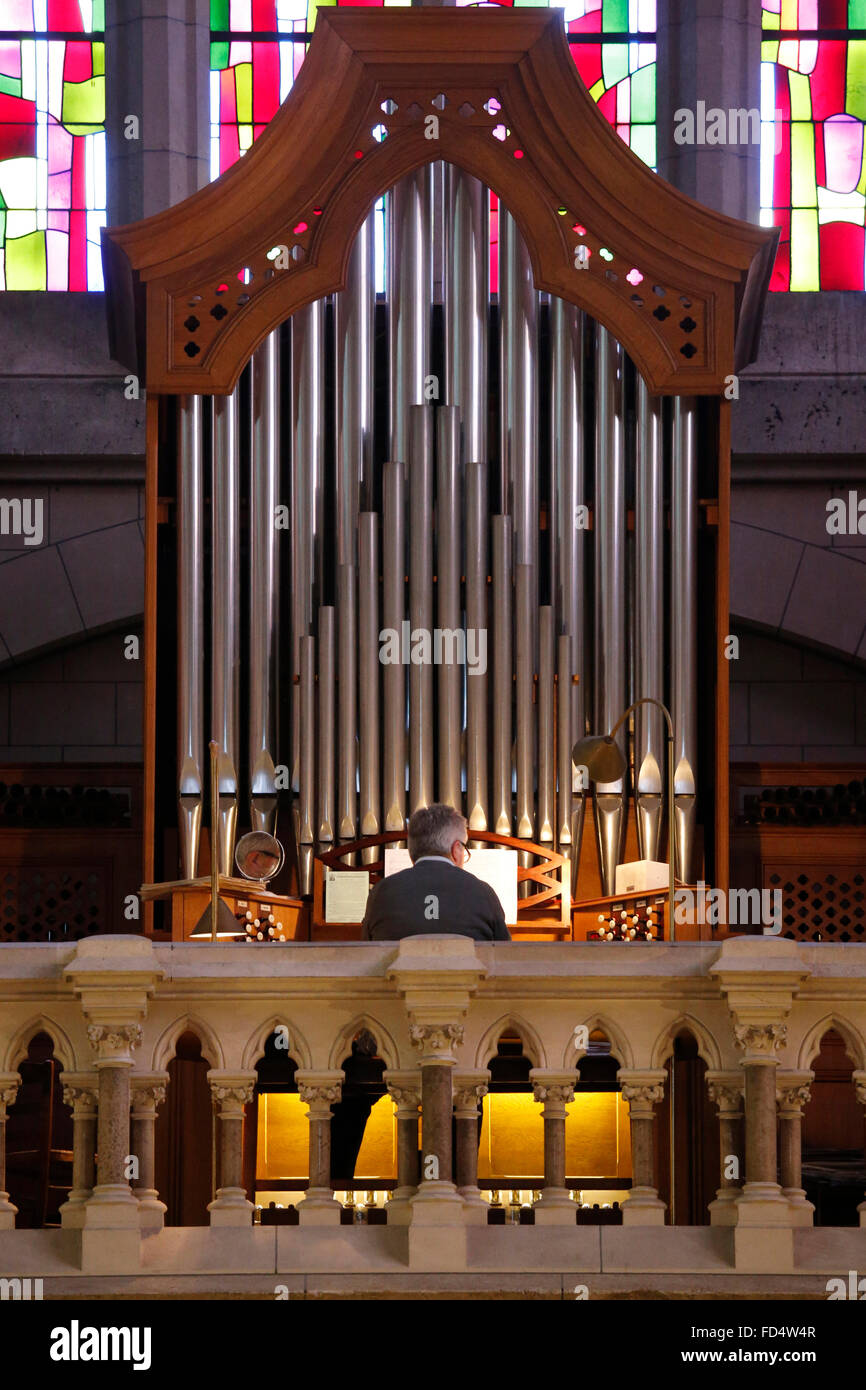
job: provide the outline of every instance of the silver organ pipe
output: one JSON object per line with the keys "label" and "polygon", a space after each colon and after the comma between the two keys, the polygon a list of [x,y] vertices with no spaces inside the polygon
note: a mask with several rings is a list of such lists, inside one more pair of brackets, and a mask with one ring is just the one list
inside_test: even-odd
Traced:
{"label": "silver organ pipe", "polygon": [[196,877],[204,793],[203,768],[204,717],[203,712],[204,672],[203,586],[201,563],[203,550],[202,479],[202,399],[198,396],[184,396],[179,402],[178,425],[178,529],[179,533],[177,586],[178,602],[178,806],[181,873],[184,878]]}
{"label": "silver organ pipe", "polygon": [[213,398],[212,503],[212,611],[211,718],[212,736],[218,747],[219,827],[211,827],[212,846],[218,838],[220,872],[231,875],[238,809],[238,732],[240,653],[239,570],[239,442],[238,387],[232,394]]}
{"label": "silver organ pipe", "polygon": [[[596,388],[594,563],[595,576],[595,628],[594,699],[596,731],[608,734],[626,707],[625,539],[626,535],[624,437],[624,355],[621,347],[605,328],[597,324],[595,346]],[[624,835],[625,803],[624,781],[595,785],[595,814],[603,894],[612,894]],[[618,736],[627,748],[623,730]]]}
{"label": "silver organ pipe", "polygon": [[494,516],[492,520],[493,683],[492,700],[493,748],[491,822],[494,833],[511,836],[512,831],[513,798],[512,785],[512,574],[512,529],[510,516]]}
{"label": "silver organ pipe", "polygon": [[553,592],[559,633],[569,636],[570,663],[568,673],[559,666],[559,740],[567,741],[568,761],[560,760],[557,835],[561,851],[568,847],[573,869],[573,895],[580,853],[585,810],[585,797],[578,770],[571,765],[570,748],[586,731],[586,699],[589,686],[586,587],[586,538],[588,534],[588,498],[583,430],[586,365],[584,345],[584,317],[581,310],[552,295],[550,313],[551,359],[551,425],[553,520],[551,527]]}
{"label": "silver organ pipe", "polygon": [[407,465],[410,446],[410,410],[425,401],[424,382],[431,372],[430,337],[432,302],[431,224],[431,169],[425,166],[408,175],[390,190],[387,201],[388,217],[387,249],[389,340],[390,458]]}
{"label": "silver organ pipe", "polygon": [[[639,374],[636,382],[637,433],[635,505],[635,589],[634,598],[635,658],[635,696],[664,700],[663,654],[664,564],[663,412],[661,398],[651,396]],[[658,861],[663,803],[663,785],[666,773],[666,729],[661,712],[656,707],[644,705],[635,710],[635,800],[640,858]]]}
{"label": "silver organ pipe", "polygon": [[[296,313],[283,337],[277,330],[255,351],[249,387],[213,402],[211,724],[220,748],[220,865],[230,871],[239,793],[239,594],[249,593],[247,790],[252,825],[273,830],[279,790],[278,711],[291,696],[290,771],[300,890],[311,891],[314,846],[404,829],[410,812],[437,799],[459,806],[472,833],[487,830],[555,846],[571,860],[572,897],[587,896],[583,790],[569,755],[584,732],[607,733],[632,695],[669,701],[675,724],[675,851],[680,879],[693,871],[696,800],[697,414],[694,400],[674,400],[672,439],[664,435],[662,403],[626,371],[624,351],[608,331],[556,296],[540,305],[526,248],[508,211],[500,208],[499,342],[490,345],[488,189],[461,171],[445,165],[434,210],[429,167],[404,179],[388,196],[387,382],[375,380],[387,357],[377,349],[373,214],[362,225],[350,255],[346,287],[333,301],[333,343],[326,341],[327,305],[321,300]],[[187,878],[196,874],[203,798],[204,687],[207,662],[201,556],[207,553],[202,475],[208,424],[199,398],[185,397],[178,413],[178,782],[181,867]],[[641,709],[634,719],[634,793],[640,857],[660,858],[666,770],[664,725],[656,711]],[[593,789],[602,892],[612,893],[625,838],[626,779]],[[488,428],[494,429],[487,375],[489,345],[499,353],[499,480],[491,474]],[[441,224],[442,336],[434,344],[432,212]],[[549,423],[546,532],[541,528],[538,442]],[[249,584],[240,575],[239,492],[249,504]],[[278,690],[279,596],[285,592],[287,640],[283,666],[290,690]],[[547,314],[550,380],[539,380],[539,340]],[[273,523],[283,495],[290,501],[289,536]],[[444,388],[424,389],[437,361],[444,363]],[[240,435],[250,443],[249,469],[238,477]],[[635,510],[632,574],[629,570],[627,507]],[[663,520],[667,477],[671,496],[670,540]],[[671,640],[665,651],[663,612],[669,596]],[[374,456],[374,439],[388,440],[388,462]],[[277,569],[280,545],[289,549],[285,581]],[[281,406],[289,436],[280,440]],[[627,463],[635,457],[633,494]]]}
{"label": "silver organ pipe", "polygon": [[[409,767],[410,813],[434,802],[433,693],[432,639],[433,619],[433,406],[415,405],[410,408],[409,475],[409,615],[410,635],[409,692]],[[419,641],[426,645],[426,653],[418,645]]]}
{"label": "silver organ pipe", "polygon": [[[290,489],[291,547],[290,583],[292,675],[296,677],[300,670],[299,657],[301,637],[311,634],[314,610],[321,598],[320,540],[323,502],[325,431],[325,302],[319,299],[294,315],[291,321],[291,462]],[[297,789],[299,756],[299,703],[298,699],[293,703],[292,726],[292,786]]]}
{"label": "silver organ pipe", "polygon": [[517,616],[514,636],[516,665],[516,836],[533,839],[535,816],[534,776],[535,762],[533,706],[533,677],[537,668],[538,598],[538,446],[537,319],[538,303],[528,251],[511,215],[500,208],[499,228],[500,286],[500,441],[502,498],[507,498],[513,521]]}
{"label": "silver organ pipe", "polygon": [[[358,651],[359,695],[359,751],[360,833],[362,837],[378,834],[382,828],[379,782],[380,774],[379,624],[378,620],[379,560],[378,514],[366,511],[360,514],[358,538],[359,554]],[[401,666],[396,668],[402,676]]]}
{"label": "silver organ pipe", "polygon": [[334,755],[335,729],[334,725],[335,689],[335,609],[329,605],[318,609],[318,685],[316,705],[318,777],[318,818],[316,840],[327,842],[334,840],[335,811],[334,788],[335,759]]}
{"label": "silver organ pipe", "polygon": [[457,406],[444,406],[438,413],[436,522],[437,548],[437,627],[433,656],[437,663],[438,687],[438,777],[437,800],[459,808],[462,804],[461,780],[464,673],[467,669],[466,633],[462,626],[461,583],[460,418]]}
{"label": "silver organ pipe", "polygon": [[696,650],[697,624],[697,407],[692,398],[675,398],[673,420],[671,514],[671,710],[674,733],[674,835],[677,877],[684,882],[691,882],[696,811],[697,703]]}
{"label": "silver organ pipe", "polygon": [[467,661],[466,694],[466,813],[470,830],[488,830],[488,661],[489,651],[487,582],[488,570],[488,472],[486,462],[467,462],[465,476],[466,520],[465,524],[466,628],[467,651],[471,640],[478,659],[475,670],[471,670]]}
{"label": "silver organ pipe", "polygon": [[[385,831],[403,830],[406,822],[406,668],[402,661],[390,660],[383,665],[383,802]],[[405,578],[406,548],[405,543],[406,489],[403,463],[391,462],[383,466],[383,629],[386,636],[396,634],[402,645],[405,617]]]}
{"label": "silver organ pipe", "polygon": [[276,728],[278,536],[276,525],[279,477],[279,383],[280,353],[278,332],[273,332],[253,355],[251,379],[251,437],[249,542],[250,546],[249,649],[249,749],[250,811],[252,828],[272,832],[276,818],[277,796],[274,757]]}

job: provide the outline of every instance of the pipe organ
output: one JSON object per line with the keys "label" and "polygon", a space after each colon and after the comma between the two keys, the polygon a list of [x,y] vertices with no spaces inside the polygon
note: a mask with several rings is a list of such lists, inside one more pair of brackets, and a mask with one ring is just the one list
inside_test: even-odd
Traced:
{"label": "pipe organ", "polygon": [[[555,15],[430,9],[404,12],[322,11],[309,57],[285,106],[241,164],[178,209],[106,234],[104,251],[115,355],[139,361],[145,339],[151,499],[176,499],[150,526],[149,632],[160,675],[151,679],[149,864],[162,878],[196,875],[206,820],[205,743],[219,744],[217,841],[222,871],[230,874],[235,836],[244,827],[273,830],[294,846],[294,890],[310,893],[314,856],[343,842],[403,830],[414,809],[440,799],[461,808],[473,833],[489,832],[555,848],[569,859],[574,898],[612,894],[619,861],[668,855],[666,734],[658,709],[644,704],[619,734],[630,771],[620,782],[585,786],[570,749],[587,732],[608,733],[631,702],[649,696],[669,704],[674,724],[674,844],[678,879],[726,881],[726,705],[724,665],[728,418],[720,383],[751,350],[776,234],[719,217],[660,184],[608,129],[579,83]],[[374,199],[385,194],[384,292],[376,294]],[[490,190],[499,198],[497,284],[490,287]],[[423,134],[425,110],[438,112],[434,149]],[[467,59],[454,52],[454,26],[465,34]]]}

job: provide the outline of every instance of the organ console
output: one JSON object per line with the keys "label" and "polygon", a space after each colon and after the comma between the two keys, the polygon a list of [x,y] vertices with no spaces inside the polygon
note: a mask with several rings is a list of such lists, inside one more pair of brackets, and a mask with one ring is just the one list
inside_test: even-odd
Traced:
{"label": "organ console", "polygon": [[[218,814],[209,836],[227,876],[239,827],[275,832],[293,848],[282,891],[310,900],[316,861],[363,838],[354,859],[370,864],[417,806],[444,799],[467,814],[471,836],[509,837],[566,859],[572,896],[591,934],[613,899],[618,862],[665,859],[672,834],[679,881],[727,882],[727,604],[729,412],[725,383],[752,358],[778,232],[719,216],[680,194],[642,165],[599,114],[576,73],[556,11],[321,9],[309,55],[283,108],[239,164],[183,203],[134,225],[106,230],[103,245],[113,354],[147,384],[146,757],[145,878],[164,882],[201,874],[208,737],[219,743]],[[610,730],[627,705],[648,696],[672,709],[674,826],[666,826],[666,736],[657,709],[644,704],[619,736],[633,774],[586,791],[571,761],[571,746],[588,732]],[[406,661],[386,658],[388,633],[408,634]],[[384,194],[387,220],[382,247],[374,206]],[[490,199],[498,213],[498,244],[491,258]]]}

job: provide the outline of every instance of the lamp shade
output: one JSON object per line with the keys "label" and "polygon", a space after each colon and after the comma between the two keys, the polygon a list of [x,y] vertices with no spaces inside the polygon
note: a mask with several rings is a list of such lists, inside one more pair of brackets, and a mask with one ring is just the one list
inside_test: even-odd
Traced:
{"label": "lamp shade", "polygon": [[[224,900],[220,897],[217,918],[217,939],[231,939],[245,936],[242,924],[238,922],[231,909]],[[200,939],[212,939],[211,914],[211,905],[209,902],[191,934],[191,938]]]}
{"label": "lamp shade", "polygon": [[625,758],[615,740],[609,735],[603,736],[588,736],[578,741],[574,746],[572,752],[572,759],[575,764],[586,768],[589,779],[601,783],[608,783],[617,781],[624,775],[626,768]]}

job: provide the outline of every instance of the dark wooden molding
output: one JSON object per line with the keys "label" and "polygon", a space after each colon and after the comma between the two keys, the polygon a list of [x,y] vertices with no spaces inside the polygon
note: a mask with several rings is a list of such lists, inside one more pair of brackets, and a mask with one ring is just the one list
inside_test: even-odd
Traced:
{"label": "dark wooden molding", "polygon": [[[286,102],[247,155],[219,179],[164,213],[102,233],[112,351],[155,392],[229,393],[255,347],[281,322],[307,303],[344,287],[350,244],[375,199],[402,177],[433,159],[453,162],[488,184],[513,214],[527,243],[537,286],[579,305],[610,329],[627,349],[655,394],[719,394],[727,377],[753,359],[777,233],[717,214],[673,189],[629,150],[600,113],[577,74],[558,13],[490,9],[322,9],[308,57]],[[267,252],[286,246],[291,268],[278,269]],[[591,251],[587,269],[575,268],[575,248],[581,244]]]}

